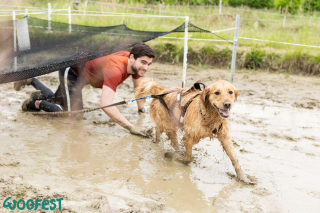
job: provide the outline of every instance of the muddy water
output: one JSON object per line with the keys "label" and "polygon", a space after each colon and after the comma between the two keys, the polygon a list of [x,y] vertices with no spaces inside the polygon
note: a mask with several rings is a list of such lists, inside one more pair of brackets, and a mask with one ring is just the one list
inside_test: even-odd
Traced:
{"label": "muddy water", "polygon": [[[217,139],[211,140],[205,139],[193,148],[194,161],[187,166],[177,162],[164,159],[164,153],[172,150],[164,134],[160,143],[156,144],[153,139],[146,139],[131,135],[124,129],[115,124],[101,111],[85,114],[85,120],[78,122],[72,122],[66,119],[35,116],[23,113],[20,108],[22,103],[33,89],[28,87],[18,93],[14,91],[11,84],[1,85],[0,118],[1,145],[0,154],[0,203],[9,196],[16,197],[21,195],[26,199],[63,197],[63,211],[88,212],[274,212],[320,212],[320,164],[320,122],[319,99],[316,95],[320,90],[320,86],[314,84],[315,79],[307,78],[300,79],[300,83],[294,83],[277,75],[261,73],[244,80],[241,72],[234,81],[242,92],[229,120],[234,144],[241,166],[245,173],[258,182],[255,186],[244,185],[233,177],[235,173],[230,161]],[[156,64],[148,74],[163,86],[180,86],[180,67]],[[148,113],[144,116],[138,116],[135,103],[119,107],[123,115],[138,126],[149,128],[154,126]],[[208,83],[218,79],[228,79],[228,72],[217,70],[206,70],[201,72],[188,74],[188,85],[201,78]],[[86,107],[94,107],[98,105],[101,91],[85,86],[83,93]],[[129,79],[117,90],[116,101],[132,98],[132,84]],[[54,89],[58,86],[53,79],[55,74],[39,77],[47,85]],[[165,70],[173,70],[173,74],[164,74]],[[0,212],[5,211],[1,205]],[[146,107],[148,112],[149,101]],[[214,71],[215,75],[209,76]]]}

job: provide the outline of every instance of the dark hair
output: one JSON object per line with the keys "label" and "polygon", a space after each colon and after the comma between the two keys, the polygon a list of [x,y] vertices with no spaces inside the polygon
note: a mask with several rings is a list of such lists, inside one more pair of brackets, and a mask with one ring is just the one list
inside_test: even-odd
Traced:
{"label": "dark hair", "polygon": [[129,58],[132,53],[134,57],[134,59],[140,58],[138,57],[146,56],[150,58],[155,58],[154,52],[153,51],[147,44],[143,43],[139,43],[135,45],[134,45],[130,52],[129,56]]}

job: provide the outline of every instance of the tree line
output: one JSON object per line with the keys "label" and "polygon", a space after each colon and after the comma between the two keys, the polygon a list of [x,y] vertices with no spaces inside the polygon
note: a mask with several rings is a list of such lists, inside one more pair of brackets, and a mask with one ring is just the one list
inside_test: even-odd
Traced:
{"label": "tree line", "polygon": [[[320,0],[222,0],[223,6],[229,5],[227,6],[235,7],[246,6],[250,8],[261,9],[265,8],[270,9],[274,8],[278,10],[282,13],[286,13],[295,14],[301,9],[306,13],[311,13],[314,11],[320,11]],[[128,0],[141,3],[153,4],[162,3],[172,5],[219,5],[219,0]],[[126,0],[119,0],[124,2]]]}

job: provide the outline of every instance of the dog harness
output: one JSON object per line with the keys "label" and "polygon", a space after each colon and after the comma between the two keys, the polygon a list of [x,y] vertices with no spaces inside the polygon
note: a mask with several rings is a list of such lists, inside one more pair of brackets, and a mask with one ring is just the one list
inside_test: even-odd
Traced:
{"label": "dog harness", "polygon": [[[188,107],[192,102],[200,93],[199,93],[194,96],[183,106],[181,106],[181,98],[185,95],[193,91],[202,91],[201,89],[201,85],[205,86],[204,87],[204,89],[206,85],[202,82],[201,81],[197,81],[191,88],[184,92],[183,93],[183,89],[180,89],[170,90],[165,93],[158,95],[152,95],[153,98],[157,98],[165,107],[168,111],[171,116],[173,116],[173,111],[177,104],[178,104],[178,107],[181,111],[180,118],[178,122],[181,125],[179,126],[183,126],[183,123],[184,117]],[[170,107],[168,107],[162,97],[173,92],[178,92],[177,97]]]}

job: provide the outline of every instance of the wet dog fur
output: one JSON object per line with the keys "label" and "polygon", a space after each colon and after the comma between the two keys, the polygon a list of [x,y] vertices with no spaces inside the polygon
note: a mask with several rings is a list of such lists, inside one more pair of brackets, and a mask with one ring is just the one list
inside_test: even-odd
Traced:
{"label": "wet dog fur", "polygon": [[[192,148],[195,144],[199,143],[201,139],[208,137],[212,138],[215,137],[213,131],[222,125],[216,136],[229,157],[234,167],[239,179],[246,183],[251,183],[242,170],[237,158],[233,145],[229,131],[229,125],[227,119],[229,115],[230,111],[240,92],[233,84],[223,80],[220,80],[208,85],[203,91],[198,91],[194,90],[181,98],[181,106],[183,106],[193,97],[197,94],[200,93],[190,104],[184,117],[183,127],[179,126],[178,121],[180,117],[180,110],[177,105],[170,116],[169,112],[158,99],[154,98],[151,103],[150,108],[150,114],[156,125],[156,142],[160,141],[160,137],[163,132],[167,135],[171,142],[171,146],[175,149],[177,153],[182,153],[180,149],[177,136],[177,132],[179,128],[183,128],[185,133],[183,139],[185,147],[184,159],[184,163],[188,163],[191,162],[192,156]],[[144,78],[136,89],[135,94],[136,98],[165,93],[169,90],[159,85],[149,78]],[[168,107],[177,99],[177,91],[163,96],[163,99],[166,103]],[[169,88],[172,90],[181,88]]]}

